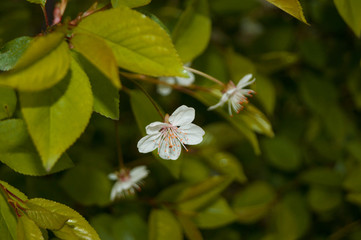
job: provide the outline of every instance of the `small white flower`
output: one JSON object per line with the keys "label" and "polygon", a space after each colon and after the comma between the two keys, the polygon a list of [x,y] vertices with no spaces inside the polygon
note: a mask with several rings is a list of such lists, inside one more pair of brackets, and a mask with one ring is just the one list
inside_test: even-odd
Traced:
{"label": "small white flower", "polygon": [[255,82],[256,79],[254,78],[252,74],[248,74],[242,78],[238,83],[237,86],[231,81],[228,83],[226,88],[223,92],[223,94],[220,100],[217,104],[212,106],[208,108],[208,110],[212,110],[218,107],[223,106],[228,100],[228,107],[229,113],[232,117],[232,108],[238,113],[244,108],[243,104],[247,104],[248,102],[248,98],[246,97],[251,97],[256,92],[250,89],[242,89],[245,87]]}
{"label": "small white flower", "polygon": [[114,180],[116,181],[111,191],[110,199],[113,201],[117,198],[121,197],[125,197],[127,195],[133,194],[135,193],[135,189],[139,191],[140,189],[141,180],[148,176],[149,172],[146,167],[147,166],[139,166],[130,170],[128,169],[121,169],[118,173],[118,171],[114,173],[109,174],[108,177],[110,180]]}
{"label": "small white flower", "polygon": [[167,113],[164,122],[153,122],[146,127],[146,132],[148,135],[139,140],[137,145],[139,152],[144,153],[152,152],[153,150],[158,149],[158,153],[161,158],[176,160],[180,155],[182,146],[188,151],[185,145],[194,145],[198,144],[203,140],[203,136],[205,133],[202,128],[192,123],[195,117],[195,112],[194,108],[189,107],[182,105],[174,111],[170,117]]}
{"label": "small white flower", "polygon": [[[166,83],[171,84],[177,84],[181,86],[188,86],[192,84],[194,82],[195,78],[194,74],[191,72],[187,70],[184,70],[184,71],[188,76],[187,78],[181,77],[160,77],[159,80]],[[172,89],[170,86],[162,84],[159,84],[157,88],[157,92],[163,96],[166,96],[170,94],[172,90]]]}

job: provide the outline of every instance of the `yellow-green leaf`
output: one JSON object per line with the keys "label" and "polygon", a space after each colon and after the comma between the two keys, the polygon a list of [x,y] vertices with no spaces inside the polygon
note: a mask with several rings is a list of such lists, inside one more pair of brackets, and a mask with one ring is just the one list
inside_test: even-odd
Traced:
{"label": "yellow-green leaf", "polygon": [[14,212],[10,207],[7,201],[4,196],[1,192],[1,189],[0,191],[0,239],[12,240],[16,240],[16,225],[17,225],[16,221],[16,217]]}
{"label": "yellow-green leaf", "polygon": [[37,225],[30,219],[25,215],[22,216],[18,218],[17,233],[17,240],[44,240],[42,233]]}
{"label": "yellow-green leaf", "polygon": [[84,19],[74,30],[75,33],[92,33],[103,39],[112,49],[117,61],[119,67],[138,73],[154,76],[183,76],[183,66],[168,34],[156,23],[144,15],[138,12],[125,7],[119,7],[119,8],[98,12]]}
{"label": "yellow-green leaf", "polygon": [[50,89],[36,93],[20,92],[20,99],[23,115],[30,134],[43,162],[44,167],[49,171],[54,165],[65,150],[72,145],[85,129],[91,116],[93,103],[93,98],[90,86],[89,81],[86,75],[76,62],[72,59],[71,66],[71,70],[67,76],[59,83]]}
{"label": "yellow-green leaf", "polygon": [[132,8],[140,7],[148,4],[152,1],[150,0],[111,0],[112,5],[114,8],[122,6],[126,6]]}
{"label": "yellow-green leaf", "polygon": [[12,116],[16,108],[17,100],[16,94],[14,90],[10,88],[6,87],[0,87],[0,120],[4,119],[9,118]]}
{"label": "yellow-green leaf", "polygon": [[267,1],[281,9],[299,20],[307,24],[307,22],[304,16],[301,4],[300,3],[298,0],[267,0]]}
{"label": "yellow-green leaf", "polygon": [[182,233],[181,228],[178,222],[172,214],[168,211],[167,210],[153,209],[150,215],[149,224],[149,240],[168,240],[170,239],[175,240],[179,240],[183,239],[182,237]]}
{"label": "yellow-green leaf", "polygon": [[48,0],[27,0],[27,1],[32,3],[39,4],[45,7],[46,1]]}
{"label": "yellow-green leaf", "polygon": [[64,216],[68,219],[62,228],[58,230],[53,231],[56,236],[61,239],[84,240],[100,240],[99,236],[95,231],[83,217],[78,213],[72,209],[62,204],[53,201],[37,198],[33,198],[35,199],[31,199],[31,202],[51,212]]}
{"label": "yellow-green leaf", "polygon": [[360,37],[361,35],[361,14],[360,16],[361,8],[361,1],[357,0],[334,0],[334,2],[338,11],[344,20],[351,29],[352,29],[356,36]]}
{"label": "yellow-green leaf", "polygon": [[28,47],[32,39],[32,38],[25,36],[23,36],[15,39],[7,43],[2,47],[0,49],[0,70],[3,71],[7,71],[13,68],[14,66],[25,51]]}
{"label": "yellow-green leaf", "polygon": [[47,35],[35,38],[25,52],[18,61],[14,68],[7,72],[0,74],[0,85],[4,85],[24,91],[37,91],[48,88],[59,82],[66,74],[68,70],[70,62],[70,53],[67,45],[64,39],[64,33],[60,32],[54,32]]}
{"label": "yellow-green leaf", "polygon": [[28,199],[26,195],[18,190],[18,189],[10,185],[6,182],[0,180],[0,185],[2,185],[4,187],[18,198],[24,202],[26,202]]}
{"label": "yellow-green leaf", "polygon": [[190,217],[184,215],[178,214],[177,217],[178,220],[183,229],[185,234],[189,240],[203,240],[202,234]]}
{"label": "yellow-green leaf", "polygon": [[102,72],[117,88],[121,88],[120,81],[118,71],[117,63],[114,55],[112,51],[103,39],[91,34],[79,33],[80,34],[75,34],[73,38],[71,39],[71,43],[76,51],[80,53],[90,62]]}

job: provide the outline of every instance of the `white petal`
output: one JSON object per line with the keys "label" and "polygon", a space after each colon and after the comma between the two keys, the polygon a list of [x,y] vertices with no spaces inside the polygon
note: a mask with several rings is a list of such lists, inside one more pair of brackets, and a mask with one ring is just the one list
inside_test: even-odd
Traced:
{"label": "white petal", "polygon": [[117,180],[118,179],[117,174],[113,173],[109,173],[111,174],[108,174],[108,178],[111,180]]}
{"label": "white petal", "polygon": [[[158,84],[157,89],[157,91],[160,95],[165,96],[169,95],[172,91],[172,88],[170,86],[163,84]],[[159,77],[159,80],[163,82],[165,82],[169,84],[175,84],[176,81],[174,77]]]}
{"label": "white petal", "polygon": [[117,197],[118,196],[121,194],[122,190],[122,186],[121,182],[117,181],[114,185],[111,191],[111,195],[110,197],[111,201],[114,201]]}
{"label": "white petal", "polygon": [[192,72],[188,71],[186,71],[186,72],[189,77],[187,78],[180,77],[176,77],[177,83],[182,86],[188,86],[192,84],[194,82],[195,78],[194,74]]}
{"label": "white petal", "polygon": [[252,74],[248,74],[246,75],[239,81],[237,85],[237,89],[240,89],[253,83],[256,79],[252,77],[254,76]]}
{"label": "white petal", "polygon": [[224,93],[221,98],[219,102],[218,103],[214,105],[209,107],[208,109],[209,111],[219,107],[223,106],[224,103],[228,101],[229,97],[229,94],[228,93]]}
{"label": "white petal", "polygon": [[159,156],[163,159],[168,160],[175,160],[179,158],[181,152],[181,148],[182,148],[181,144],[178,142],[177,144],[172,146],[171,148],[167,145],[166,144],[162,144],[160,149],[158,149]]}
{"label": "white petal", "polygon": [[195,112],[194,108],[188,107],[184,105],[182,105],[175,110],[169,118],[169,122],[174,126],[180,126],[191,123],[194,120],[195,116]]}
{"label": "white petal", "polygon": [[192,123],[185,126],[180,127],[179,130],[184,134],[185,138],[185,139],[184,143],[190,145],[195,145],[201,143],[203,139],[203,135],[205,134],[204,130],[200,127]]}
{"label": "white petal", "polygon": [[148,176],[149,172],[146,167],[146,166],[142,165],[144,166],[139,166],[132,169],[130,172],[131,181],[135,183],[141,180],[147,176]]}
{"label": "white petal", "polygon": [[159,137],[161,136],[161,133],[157,133],[159,134],[149,135],[148,135],[139,140],[138,145],[137,143],[138,151],[141,153],[146,153],[151,152],[157,148],[158,146]]}
{"label": "white petal", "polygon": [[162,122],[161,122],[158,121],[154,122],[146,126],[146,133],[149,134],[157,134],[162,128],[167,126],[167,124]]}

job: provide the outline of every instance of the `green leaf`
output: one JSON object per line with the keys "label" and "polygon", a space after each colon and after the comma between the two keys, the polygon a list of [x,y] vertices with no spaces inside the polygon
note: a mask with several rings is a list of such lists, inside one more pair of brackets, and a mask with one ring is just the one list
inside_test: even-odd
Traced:
{"label": "green leaf", "polygon": [[110,118],[114,120],[119,120],[119,92],[117,88],[96,68],[92,64],[79,54],[78,55],[74,54],[73,56],[78,62],[86,73],[89,78],[92,89],[94,100],[93,110],[98,113],[106,117]]}
{"label": "green leaf", "polygon": [[203,207],[207,204],[213,200],[232,182],[232,178],[220,176],[215,176],[187,188],[178,196],[177,201],[178,204],[177,209],[186,212],[195,210]]}
{"label": "green leaf", "polygon": [[70,56],[67,44],[64,40],[64,33],[60,32],[54,32],[47,35],[35,38],[16,64],[14,68],[7,72],[0,74],[0,84],[15,88],[22,91],[39,91],[50,87],[59,82],[67,73],[70,63]]}
{"label": "green leaf", "polygon": [[119,8],[98,12],[84,19],[74,30],[75,33],[92,33],[103,39],[112,49],[117,61],[119,67],[138,73],[154,76],[183,76],[183,66],[175,50],[170,38],[165,31],[156,23],[144,15],[138,12],[125,7],[119,7]]}
{"label": "green leaf", "polygon": [[26,0],[29,2],[42,5],[44,8],[47,0]]}
{"label": "green leaf", "polygon": [[246,75],[251,73],[254,74],[256,73],[256,69],[255,66],[252,61],[245,57],[240,54],[236,53],[233,49],[229,48],[226,53],[226,59],[227,65],[230,75],[231,78],[233,82],[238,83],[238,81]]}
{"label": "green leaf", "polygon": [[90,62],[96,67],[113,83],[116,88],[121,88],[121,86],[118,71],[117,63],[114,55],[112,51],[108,46],[104,40],[92,34],[79,33],[74,35],[71,40],[71,44],[74,46],[74,50],[80,53]]}
{"label": "green leaf", "polygon": [[97,169],[93,167],[80,165],[66,172],[62,178],[60,183],[64,190],[74,199],[78,202],[84,205],[95,205],[103,206],[109,203],[110,201],[111,182],[109,180],[106,173]]}
{"label": "green leaf", "polygon": [[42,233],[37,225],[30,219],[25,215],[22,216],[18,218],[17,233],[17,240],[44,240]]}
{"label": "green leaf", "polygon": [[209,151],[211,152],[206,152],[204,153],[206,161],[215,169],[221,173],[235,178],[238,182],[243,183],[247,181],[247,178],[244,173],[242,164],[241,163],[236,157],[229,153],[225,152],[217,152]]}
{"label": "green leaf", "polygon": [[0,180],[0,184],[22,201],[25,202],[28,200],[27,196],[23,193],[21,192],[16,188],[10,185],[6,182]]}
{"label": "green leaf", "polygon": [[245,110],[242,111],[242,113],[237,115],[240,118],[254,131],[258,133],[263,134],[269,137],[273,137],[274,135],[270,121],[267,118],[262,112],[252,105],[250,104],[249,104],[245,106]]}
{"label": "green leaf", "polygon": [[92,112],[93,98],[88,78],[76,62],[72,59],[71,66],[71,72],[59,83],[50,89],[40,92],[34,93],[20,92],[20,99],[23,115],[31,137],[36,147],[40,154],[44,167],[49,171],[54,165],[64,151],[73,144],[85,129],[89,121]]}
{"label": "green leaf", "polygon": [[267,114],[272,114],[274,110],[276,102],[276,90],[273,84],[269,78],[263,76],[257,75],[256,79],[256,85],[255,89],[257,93],[257,95],[255,99],[259,101],[262,105],[264,109]]}
{"label": "green leaf", "polygon": [[265,139],[262,143],[263,148],[268,160],[270,164],[279,169],[286,171],[293,171],[297,169],[301,166],[302,161],[300,152],[295,143],[293,143],[289,138],[278,136],[273,139]]}
{"label": "green leaf", "polygon": [[32,39],[31,37],[24,36],[15,39],[7,43],[2,47],[0,49],[0,70],[3,71],[7,71],[13,68],[19,59],[28,47]]}
{"label": "green leaf", "polygon": [[339,13],[350,28],[352,29],[356,36],[360,37],[361,35],[361,17],[359,13],[360,13],[361,9],[361,2],[357,0],[334,0],[334,2]]}
{"label": "green leaf", "polygon": [[209,168],[201,159],[189,156],[185,156],[180,160],[182,161],[181,168],[180,178],[185,181],[190,182],[198,182],[204,180],[209,177],[210,173],[210,169]]}
{"label": "green leaf", "polygon": [[35,203],[34,204],[31,198],[26,204],[27,208],[25,211],[27,215],[30,219],[36,223],[36,225],[42,228],[47,229],[54,230],[58,230],[63,227],[66,222],[68,218],[64,216],[50,211],[40,206]]}
{"label": "green leaf", "polygon": [[343,187],[349,191],[357,192],[361,192],[361,167],[358,167],[351,170],[346,177],[343,183]]}
{"label": "green leaf", "polygon": [[68,219],[64,226],[59,230],[55,230],[53,231],[56,236],[61,239],[84,240],[89,240],[87,239],[96,240],[100,240],[99,236],[95,231],[83,217],[78,213],[72,209],[62,204],[53,201],[37,198],[33,198],[35,199],[31,199],[31,202],[51,212],[67,217]]}
{"label": "green leaf", "polygon": [[314,168],[306,171],[302,173],[300,177],[301,181],[308,183],[308,184],[325,186],[334,187],[340,187],[342,184],[342,177],[334,170],[324,167],[317,167],[319,168]]}
{"label": "green leaf", "polygon": [[226,225],[229,224],[237,219],[237,216],[224,198],[220,197],[209,205],[207,206],[199,212],[198,212],[194,218],[194,220],[199,227],[202,228],[206,229],[211,228],[218,228]]}
{"label": "green leaf", "polygon": [[178,220],[183,229],[184,232],[187,237],[187,239],[192,240],[203,240],[202,234],[193,221],[187,216],[178,214],[177,217]]}
{"label": "green leaf", "polygon": [[264,216],[269,210],[276,196],[276,194],[274,190],[268,183],[264,182],[256,182],[249,185],[242,191],[236,194],[234,198],[232,206],[234,210],[237,215],[239,221],[243,223],[251,223],[255,222],[264,217]]}
{"label": "green leaf", "polygon": [[150,0],[111,0],[111,1],[113,8],[124,6],[126,6],[130,8],[134,8],[144,6],[150,3],[152,1]]}
{"label": "green leaf", "polygon": [[304,16],[301,4],[300,3],[298,0],[267,0],[267,1],[286,12],[299,20],[307,24],[308,24]]}
{"label": "green leaf", "polygon": [[361,193],[350,193],[346,195],[347,202],[348,201],[350,202],[358,205],[361,206]]}
{"label": "green leaf", "polygon": [[17,225],[15,213],[13,212],[4,196],[1,192],[1,189],[0,192],[0,239],[12,240],[16,240],[16,227]]}
{"label": "green leaf", "polygon": [[325,212],[330,211],[337,208],[341,203],[342,201],[342,195],[341,191],[333,188],[316,186],[312,186],[307,194],[308,201],[312,209],[317,212]]}
{"label": "green leaf", "polygon": [[0,140],[0,161],[7,165],[15,171],[23,174],[35,176],[39,176],[51,174],[74,166],[69,157],[66,154],[62,155],[58,162],[55,165],[50,172],[46,171],[42,164],[40,157],[35,148],[28,134],[24,121],[20,119],[8,119],[0,122],[0,136],[3,136]]}
{"label": "green leaf", "polygon": [[0,120],[7,119],[5,118],[10,118],[14,113],[16,108],[17,100],[16,94],[14,90],[10,88],[4,87],[0,87]]}
{"label": "green leaf", "polygon": [[149,225],[149,240],[168,240],[170,239],[175,240],[179,240],[183,239],[182,237],[182,233],[181,228],[178,222],[172,214],[168,211],[167,210],[153,209],[150,214]]}
{"label": "green leaf", "polygon": [[211,34],[211,20],[209,16],[209,8],[207,0],[192,0],[188,5],[186,9],[179,18],[179,20],[176,25],[172,34],[172,38],[175,44],[175,46],[181,58],[184,63],[190,62],[192,61],[205,50],[209,42]]}

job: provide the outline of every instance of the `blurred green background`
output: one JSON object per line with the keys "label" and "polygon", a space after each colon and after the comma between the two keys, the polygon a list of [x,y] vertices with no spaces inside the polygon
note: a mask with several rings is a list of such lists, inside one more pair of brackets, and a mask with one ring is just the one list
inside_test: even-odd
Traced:
{"label": "blurred green background", "polygon": [[[158,96],[155,85],[144,85],[161,106],[170,113],[181,104],[194,107],[196,111],[196,123],[206,130],[204,142],[176,161],[180,168],[180,175],[177,179],[160,163],[150,155],[139,155],[136,145],[141,136],[132,113],[128,96],[121,91],[120,137],[124,158],[129,167],[146,163],[152,173],[144,182],[143,190],[135,196],[111,204],[109,196],[112,183],[106,175],[118,169],[115,137],[114,122],[94,113],[86,131],[67,153],[76,165],[71,169],[45,177],[30,177],[19,174],[2,164],[0,168],[0,178],[18,188],[30,197],[42,197],[63,203],[73,208],[87,218],[104,240],[127,239],[146,239],[149,232],[148,220],[151,209],[162,207],[153,199],[169,199],[176,186],[196,184],[218,174],[230,175],[236,178],[221,194],[217,193],[212,202],[190,214],[190,218],[201,231],[204,239],[222,239],[226,240],[251,239],[273,240],[280,239],[361,239],[360,209],[361,205],[361,137],[360,133],[361,101],[360,41],[342,19],[332,0],[301,1],[309,26],[300,22],[263,0],[209,0],[212,23],[212,36],[208,47],[204,53],[193,62],[192,66],[225,81],[232,80],[237,82],[240,77],[250,72],[258,77],[254,88],[258,94],[250,101],[264,112],[272,124],[275,137],[258,136],[261,154],[256,155],[252,145],[229,124],[213,112],[208,112],[203,104],[187,95],[174,91],[167,97]],[[20,0],[0,1],[0,45],[14,38],[26,35],[35,37],[44,26],[43,16],[39,6]],[[151,4],[138,10],[154,13],[171,32],[185,5],[185,1],[171,1],[153,0]],[[94,2],[90,0],[70,0],[65,15],[74,18],[78,12],[87,10]],[[132,83],[124,79],[123,85],[133,88]],[[163,227],[172,229],[170,223]],[[187,233],[189,239],[196,235]]]}

